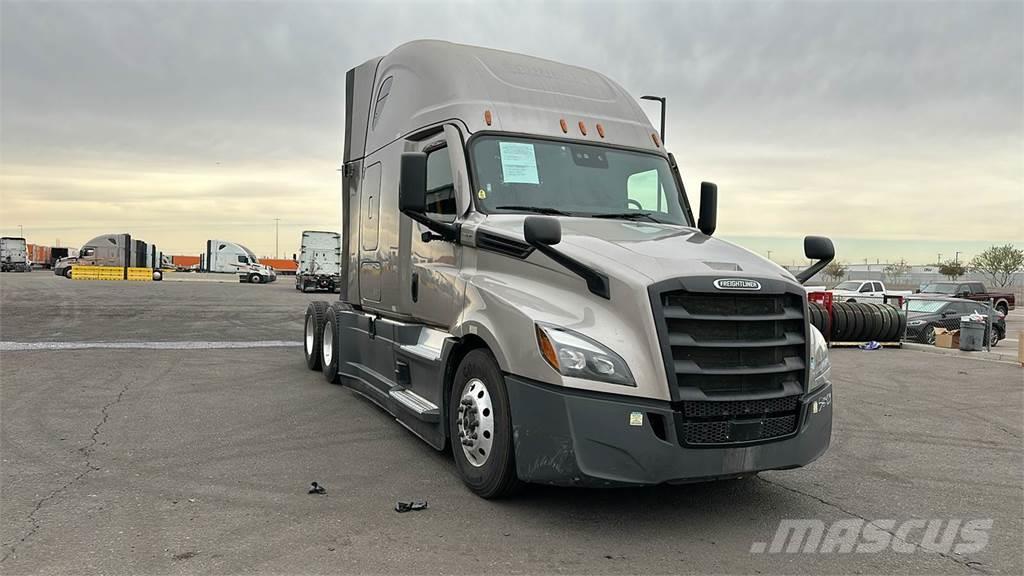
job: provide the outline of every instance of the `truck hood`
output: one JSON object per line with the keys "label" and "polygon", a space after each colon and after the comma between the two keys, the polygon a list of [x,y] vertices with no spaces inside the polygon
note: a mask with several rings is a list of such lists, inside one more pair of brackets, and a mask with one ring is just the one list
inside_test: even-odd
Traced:
{"label": "truck hood", "polygon": [[[755,253],[729,242],[708,236],[693,228],[664,224],[619,220],[587,218],[559,217],[562,227],[562,242],[555,246],[557,250],[594,266],[612,277],[625,273],[643,274],[651,283],[686,275],[715,275],[760,278],[776,278],[796,283],[795,278],[788,271]],[[524,215],[504,215],[489,215],[479,228],[522,240]]]}

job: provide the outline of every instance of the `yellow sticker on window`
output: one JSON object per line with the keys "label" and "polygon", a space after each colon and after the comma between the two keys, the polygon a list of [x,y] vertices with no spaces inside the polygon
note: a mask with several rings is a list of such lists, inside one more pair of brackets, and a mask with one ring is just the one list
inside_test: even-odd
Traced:
{"label": "yellow sticker on window", "polygon": [[477,191],[477,195],[479,199],[486,199],[487,195],[485,191],[486,190],[481,189]]}

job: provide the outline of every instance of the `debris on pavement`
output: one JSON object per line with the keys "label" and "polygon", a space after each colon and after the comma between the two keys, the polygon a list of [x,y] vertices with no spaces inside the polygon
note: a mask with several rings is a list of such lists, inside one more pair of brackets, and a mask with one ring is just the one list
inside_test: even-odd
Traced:
{"label": "debris on pavement", "polygon": [[319,494],[326,495],[326,489],[315,481],[313,481],[310,488],[308,492],[310,494]]}
{"label": "debris on pavement", "polygon": [[414,501],[406,502],[398,501],[395,507],[396,512],[402,513],[410,511],[416,511],[426,509],[429,504],[425,501]]}
{"label": "debris on pavement", "polygon": [[859,348],[863,350],[876,350],[881,348],[881,345],[876,341],[869,341],[859,345]]}

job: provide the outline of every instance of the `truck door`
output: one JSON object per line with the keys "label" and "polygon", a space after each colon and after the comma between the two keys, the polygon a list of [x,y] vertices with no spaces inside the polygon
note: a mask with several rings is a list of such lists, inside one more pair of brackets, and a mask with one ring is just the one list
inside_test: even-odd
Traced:
{"label": "truck door", "polygon": [[[403,261],[409,264],[401,267],[403,271],[401,282],[407,288],[401,296],[402,307],[420,322],[448,329],[456,323],[466,287],[459,277],[461,248],[453,243],[433,240],[425,243],[421,236],[428,228],[407,218],[403,218],[404,226],[412,230],[408,236],[408,250],[403,252]],[[469,184],[463,143],[459,129],[447,124],[443,131],[416,144],[415,149],[427,153],[427,192],[426,203],[428,215],[440,221],[453,222],[465,214],[469,204]]]}
{"label": "truck door", "polygon": [[381,304],[382,278],[382,264],[379,251],[380,221],[381,166],[379,162],[368,166],[364,173],[361,191],[359,208],[360,242],[359,251],[360,255],[359,270],[360,298],[362,304]]}

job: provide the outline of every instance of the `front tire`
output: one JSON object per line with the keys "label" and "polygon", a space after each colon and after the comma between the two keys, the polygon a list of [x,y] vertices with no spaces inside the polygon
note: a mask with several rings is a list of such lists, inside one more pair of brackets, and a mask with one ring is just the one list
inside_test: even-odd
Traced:
{"label": "front tire", "polygon": [[468,488],[479,496],[489,499],[506,497],[515,492],[521,485],[516,473],[509,401],[503,375],[491,353],[485,349],[476,349],[469,352],[460,363],[454,378],[449,399],[448,421],[453,455],[461,478]]}
{"label": "front tire", "polygon": [[249,276],[249,282],[253,284],[258,284],[262,283],[262,276],[256,273],[254,273]]}
{"label": "front tire", "polygon": [[68,279],[72,279],[72,274],[73,272],[71,267],[69,267],[64,270],[63,275]]}
{"label": "front tire", "polygon": [[320,370],[322,365],[320,349],[323,326],[326,312],[329,309],[327,303],[322,301],[314,301],[309,303],[305,316],[304,327],[304,351],[307,367],[311,370]]}

